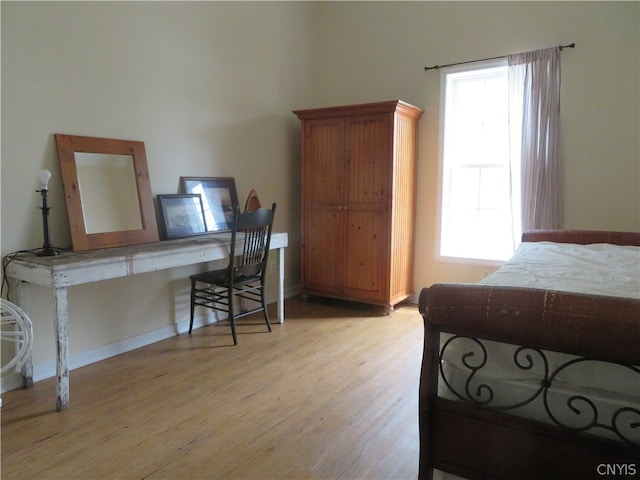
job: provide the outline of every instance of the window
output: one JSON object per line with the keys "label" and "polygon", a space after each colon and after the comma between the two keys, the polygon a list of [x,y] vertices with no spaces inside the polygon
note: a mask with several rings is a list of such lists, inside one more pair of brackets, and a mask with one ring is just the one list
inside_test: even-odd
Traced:
{"label": "window", "polygon": [[504,261],[513,254],[519,233],[513,234],[520,228],[519,185],[512,186],[512,178],[519,179],[519,164],[512,165],[510,151],[519,152],[520,147],[510,140],[508,67],[505,60],[470,68],[443,71],[443,114],[442,131],[440,256],[493,261]]}

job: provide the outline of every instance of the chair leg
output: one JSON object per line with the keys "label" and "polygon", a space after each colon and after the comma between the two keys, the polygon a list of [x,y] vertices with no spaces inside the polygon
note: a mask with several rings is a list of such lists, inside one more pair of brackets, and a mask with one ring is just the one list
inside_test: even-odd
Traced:
{"label": "chair leg", "polygon": [[234,344],[235,345],[239,344],[238,343],[236,329],[234,314],[234,303],[233,286],[230,286],[228,293],[228,317],[231,327]]}
{"label": "chair leg", "polygon": [[263,285],[260,290],[261,292],[261,302],[268,330],[271,333],[272,329],[270,322],[268,310],[265,299],[265,290]]}
{"label": "chair leg", "polygon": [[190,317],[189,334],[191,334],[193,326],[194,317],[195,303],[195,280],[192,280],[191,283],[190,307]]}

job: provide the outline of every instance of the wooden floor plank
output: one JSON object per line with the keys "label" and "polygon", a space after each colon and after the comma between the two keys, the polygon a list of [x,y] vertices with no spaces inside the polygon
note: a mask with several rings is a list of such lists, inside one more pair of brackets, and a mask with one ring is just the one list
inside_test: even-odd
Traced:
{"label": "wooden floor plank", "polygon": [[329,300],[314,300],[306,303],[297,298],[286,300],[286,323],[274,325],[270,335],[260,316],[239,320],[239,346],[233,347],[228,323],[224,322],[171,338],[71,372],[71,407],[56,414],[54,379],[37,382],[33,389],[8,392],[3,395],[2,420],[2,479],[259,479],[413,479],[417,477],[418,449],[417,397],[422,345],[422,320],[415,306],[400,306],[389,317],[376,307]]}

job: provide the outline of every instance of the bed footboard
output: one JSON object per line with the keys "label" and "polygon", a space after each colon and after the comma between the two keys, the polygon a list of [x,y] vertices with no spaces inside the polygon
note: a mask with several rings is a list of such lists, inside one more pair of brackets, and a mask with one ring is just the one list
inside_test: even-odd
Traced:
{"label": "bed footboard", "polygon": [[[640,365],[640,300],[635,300],[543,290],[476,285],[440,284],[422,290],[419,303],[425,326],[424,352],[419,396],[420,436],[420,479],[431,478],[433,467],[468,478],[517,479],[535,479],[600,478],[612,468],[618,468],[617,474],[636,475],[640,473],[640,447],[629,442],[600,438],[580,429],[573,429],[523,418],[501,411],[487,409],[483,402],[463,402],[438,397],[441,360],[441,333],[510,344],[528,351],[550,351],[574,355],[583,359],[611,362],[628,368],[635,382],[640,382],[640,370],[633,366]],[[640,407],[634,411],[624,411],[632,417],[632,428],[640,428]],[[551,385],[553,378],[545,377],[540,381],[540,392]]]}

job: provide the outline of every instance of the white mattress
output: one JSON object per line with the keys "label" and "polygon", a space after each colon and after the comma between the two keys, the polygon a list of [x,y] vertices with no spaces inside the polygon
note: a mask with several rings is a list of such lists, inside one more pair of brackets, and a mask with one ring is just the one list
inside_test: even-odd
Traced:
{"label": "white mattress", "polygon": [[[522,243],[510,261],[480,283],[488,285],[511,286],[558,290],[582,293],[633,298],[640,299],[640,247],[620,246],[605,244],[581,245],[544,242]],[[588,408],[582,403],[583,416],[572,414],[567,407],[567,399],[572,395],[583,394],[598,404],[599,414],[606,416],[622,406],[640,408],[640,383],[638,376],[625,367],[597,362],[586,362],[565,370],[555,378],[551,401],[554,411],[565,423],[578,426],[590,416]],[[512,347],[487,341],[483,341],[489,353],[489,362],[473,381],[474,387],[484,382],[493,389],[495,396],[494,405],[513,404],[536,391],[543,374],[543,362],[533,353],[533,368],[529,370],[520,369],[514,364]],[[481,358],[481,352],[472,342],[462,339],[451,345],[443,363],[447,375],[458,389],[463,389],[469,370],[463,365],[462,354],[472,348],[476,353],[475,358]],[[538,399],[535,404],[512,412],[519,415],[543,421],[547,418]],[[550,371],[574,357],[550,352],[547,356]],[[640,432],[627,432],[630,439],[640,442]],[[453,398],[446,389],[440,382],[440,395]],[[607,432],[602,431],[604,436],[609,436]]]}
{"label": "white mattress", "polygon": [[498,270],[479,283],[490,285],[513,286],[560,290],[564,291],[640,299],[640,247],[605,244],[578,245],[547,242],[522,243],[512,258]]}

